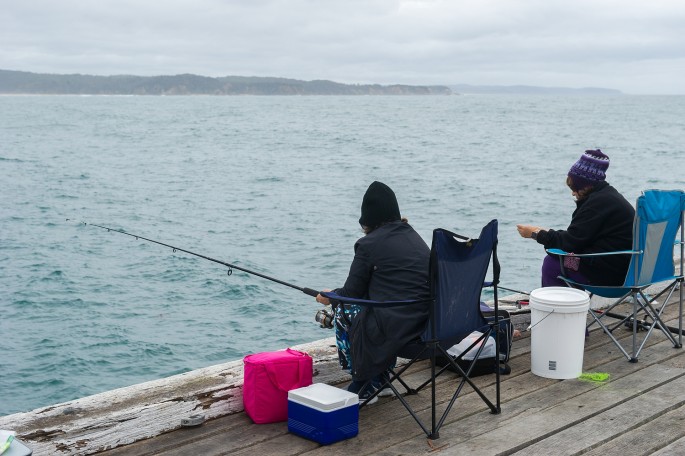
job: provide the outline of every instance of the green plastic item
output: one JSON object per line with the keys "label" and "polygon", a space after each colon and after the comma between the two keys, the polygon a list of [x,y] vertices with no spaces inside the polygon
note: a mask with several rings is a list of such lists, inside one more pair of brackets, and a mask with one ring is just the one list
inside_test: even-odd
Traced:
{"label": "green plastic item", "polygon": [[610,373],[583,373],[577,378],[581,380],[596,382],[601,383],[607,382],[610,378]]}

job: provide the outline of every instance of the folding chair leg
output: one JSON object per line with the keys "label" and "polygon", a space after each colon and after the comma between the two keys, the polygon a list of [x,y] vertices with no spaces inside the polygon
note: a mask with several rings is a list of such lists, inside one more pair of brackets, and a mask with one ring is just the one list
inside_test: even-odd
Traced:
{"label": "folding chair leg", "polygon": [[[678,282],[679,297],[678,328],[678,342],[679,348],[682,348],[682,344],[683,328],[682,324],[683,320],[683,307],[682,309],[683,301],[683,279],[681,278]],[[683,274],[682,267],[682,260],[681,262],[681,269],[680,274]],[[681,258],[683,257],[683,253],[681,250]]]}
{"label": "folding chair leg", "polygon": [[[592,316],[594,320],[602,329],[605,334],[613,341],[616,346],[622,353],[626,357],[628,361],[633,363],[637,362],[637,358],[632,357],[622,346],[618,340],[613,336],[612,332],[613,330],[608,328],[601,320],[602,317],[607,316],[611,316],[611,314],[606,312],[603,313],[598,317],[594,311],[589,311],[590,315]],[[623,324],[622,320],[619,324]],[[615,306],[610,306],[611,309]],[[593,324],[591,323],[588,327],[589,327]]]}
{"label": "folding chair leg", "polygon": [[[421,357],[427,348],[425,348],[408,363],[397,372],[390,369],[385,383],[395,394],[395,395],[429,439],[436,439],[440,436],[435,429],[435,390],[434,375],[432,375],[433,382],[432,386],[433,392],[432,391],[433,402],[432,406],[433,412],[433,418],[430,431],[411,406],[393,384],[394,381],[398,381],[405,388],[408,395],[416,394],[425,384],[418,389],[414,389],[408,386],[400,376],[416,361]],[[434,374],[435,363],[432,361],[432,369]],[[433,354],[433,361],[435,356]]]}
{"label": "folding chair leg", "polygon": [[[493,414],[500,413],[499,392],[499,374],[497,378],[497,405],[493,404],[473,382],[469,376],[473,365],[465,372],[437,342],[428,346],[431,351],[430,362],[431,378],[415,389],[410,388],[400,377],[408,367],[422,355],[419,355],[397,372],[390,370],[384,384],[388,385],[425,434],[428,439],[435,440],[440,438],[439,430],[445,422],[456,400],[460,395],[466,383],[477,393],[490,409]],[[459,384],[446,408],[438,420],[437,413],[437,399],[436,394],[437,390],[436,383],[437,377],[447,370],[447,366],[437,370],[436,357],[438,353],[448,359],[450,364],[461,377]],[[392,383],[398,380],[405,388],[409,394],[416,393],[429,385],[431,386],[431,418],[430,427],[425,424]],[[482,343],[475,357],[477,359],[484,346]],[[489,331],[486,336],[489,337]]]}
{"label": "folding chair leg", "polygon": [[[587,326],[589,327],[595,322],[601,327],[604,332],[630,362],[636,363],[641,352],[655,328],[661,330],[675,348],[681,348],[682,325],[679,321],[679,328],[674,331],[663,322],[662,316],[666,306],[676,288],[672,286],[663,290],[650,300],[644,293],[642,289],[633,289],[631,293],[624,296],[611,305],[598,316],[598,312],[593,311],[589,312],[595,321]],[[613,335],[613,331],[624,324],[632,324],[632,355],[628,353]],[[628,315],[623,315],[610,312],[614,307],[625,300],[629,295],[632,300],[632,313]],[[602,317],[607,317],[620,320],[611,327],[601,321]],[[664,293],[668,293],[660,308],[656,309],[653,305],[656,299],[661,297]],[[647,333],[638,347],[637,333],[639,329],[645,329]],[[680,320],[682,317],[682,300],[679,306]],[[642,311],[646,315],[641,321],[638,316]],[[678,340],[673,336],[672,332],[680,333]]]}
{"label": "folding chair leg", "polygon": [[678,349],[679,344],[675,339],[661,318],[667,303],[673,293],[674,289],[673,286],[670,290],[668,295],[658,312],[653,308],[652,303],[656,297],[650,302],[644,294],[640,290],[640,295],[644,300],[645,304],[640,306],[645,312],[654,322],[649,330],[645,340],[646,341],[656,325],[673,344]]}

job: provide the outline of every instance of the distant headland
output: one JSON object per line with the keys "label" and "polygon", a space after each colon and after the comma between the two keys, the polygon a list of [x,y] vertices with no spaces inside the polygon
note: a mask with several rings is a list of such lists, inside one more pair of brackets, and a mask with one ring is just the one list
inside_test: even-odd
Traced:
{"label": "distant headland", "polygon": [[346,84],[325,80],[317,80],[307,81],[276,77],[251,77],[239,76],[209,77],[190,74],[150,76],[120,75],[102,76],[75,74],[48,74],[6,70],[0,70],[0,94],[8,95],[31,94],[56,95],[436,95],[481,94],[560,95],[623,95],[619,90],[600,88],[583,88],[541,87],[521,85],[506,86],[455,84],[444,85],[364,84]]}
{"label": "distant headland", "polygon": [[59,74],[33,73],[24,71],[0,70],[0,95],[458,95],[483,94],[508,95],[623,95],[620,90],[589,87],[575,89],[564,87],[541,87],[521,85],[504,86],[457,84],[440,85],[372,84],[346,84],[325,80],[304,81],[278,77],[234,76],[212,77],[189,74],[150,76],[118,75],[112,76],[97,76],[81,74]]}
{"label": "distant headland", "polygon": [[478,85],[458,84],[456,85],[449,85],[450,89],[457,93],[464,94],[504,94],[531,95],[623,95],[621,91],[613,89],[588,87],[584,88],[544,87],[521,85],[502,86],[500,85]]}
{"label": "distant headland", "polygon": [[436,85],[414,85],[344,84],[326,80],[306,81],[274,77],[253,77],[229,76],[216,78],[187,74],[164,76],[137,76],[129,75],[99,76],[76,74],[67,75],[34,73],[18,71],[0,70],[0,94],[109,95],[449,95],[454,94],[449,87]]}

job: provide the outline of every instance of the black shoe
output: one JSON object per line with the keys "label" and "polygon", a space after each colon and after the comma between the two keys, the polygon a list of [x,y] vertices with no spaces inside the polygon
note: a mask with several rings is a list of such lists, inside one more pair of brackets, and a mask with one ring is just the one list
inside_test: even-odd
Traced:
{"label": "black shoe", "polygon": [[[377,390],[374,386],[374,382],[372,380],[364,389],[364,386],[368,381],[355,381],[353,380],[347,388],[347,391],[358,394],[359,398],[359,403],[361,404],[373,394]],[[378,395],[373,398],[365,405],[370,405],[378,401]]]}
{"label": "black shoe", "polygon": [[390,397],[395,396],[395,392],[389,387],[387,386],[385,387],[379,391],[378,396],[379,397]]}
{"label": "black shoe", "polygon": [[[360,405],[366,401],[376,390],[371,383],[369,386],[362,391],[359,395],[359,401]],[[378,400],[378,395],[376,395],[370,400],[365,404],[367,405],[371,405],[377,402]]]}
{"label": "black shoe", "polygon": [[390,397],[395,395],[394,391],[386,384],[387,378],[382,374],[377,376],[372,380],[372,384],[375,389],[380,390],[377,396],[380,397]]}
{"label": "black shoe", "polygon": [[365,385],[366,381],[355,381],[353,380],[347,387],[347,391],[352,393],[359,394],[360,391],[364,385]]}

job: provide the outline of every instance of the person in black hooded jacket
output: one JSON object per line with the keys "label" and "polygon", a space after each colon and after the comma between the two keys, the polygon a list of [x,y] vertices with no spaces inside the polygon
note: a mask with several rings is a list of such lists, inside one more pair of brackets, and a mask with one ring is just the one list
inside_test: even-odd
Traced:
{"label": "person in black hooded jacket", "polygon": [[[360,223],[365,235],[356,242],[354,248],[355,254],[344,286],[334,290],[340,296],[378,301],[424,300],[418,303],[394,307],[375,307],[351,305],[336,306],[336,336],[341,366],[351,372],[353,381],[347,389],[360,395],[360,399],[374,391],[359,391],[367,380],[374,379],[376,384],[383,373],[395,363],[397,351],[409,342],[419,337],[425,328],[428,315],[430,249],[425,242],[400,214],[395,194],[387,185],[376,181],[369,186],[362,201]],[[317,301],[325,305],[331,304],[327,298],[317,295]]]}
{"label": "person in black hooded jacket", "polygon": [[[576,208],[572,215],[571,222],[566,230],[556,230],[527,225],[517,225],[518,231],[523,238],[532,238],[547,249],[558,248],[570,253],[583,254],[628,250],[632,249],[632,230],[635,211],[632,205],[614,188],[605,181],[610,158],[599,150],[587,150],[570,169],[567,178],[567,184],[576,200]],[[624,283],[631,255],[620,254],[594,257],[564,257],[564,266],[566,276],[582,284],[618,286]],[[542,286],[565,286],[565,282],[557,278],[561,273],[559,257],[554,255],[547,255],[543,261],[542,272]]]}

